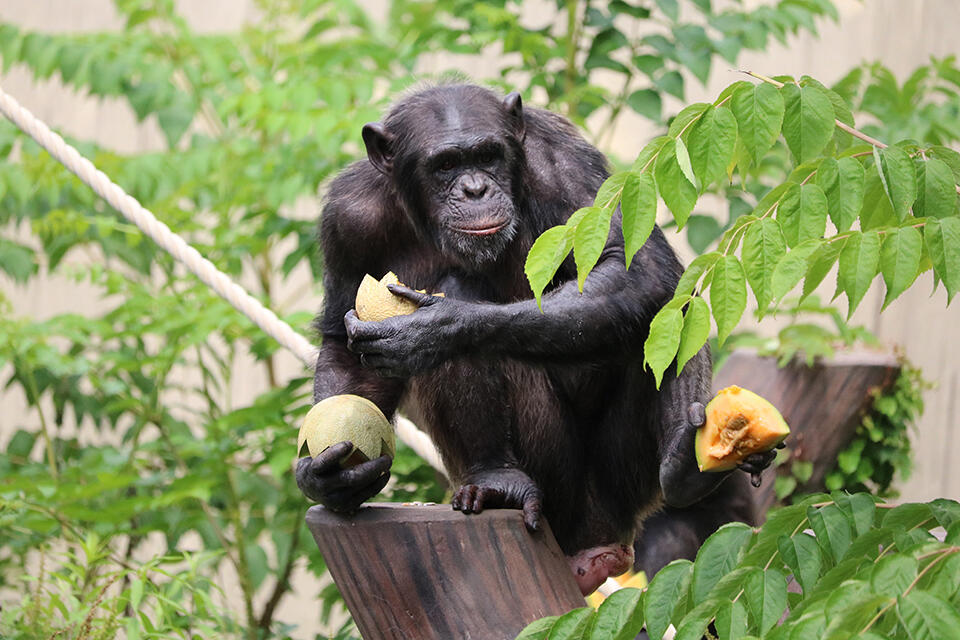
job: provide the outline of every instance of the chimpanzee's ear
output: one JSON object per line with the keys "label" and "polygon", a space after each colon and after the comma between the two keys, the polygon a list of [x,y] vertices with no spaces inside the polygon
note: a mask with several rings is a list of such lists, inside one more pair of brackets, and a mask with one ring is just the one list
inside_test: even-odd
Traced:
{"label": "chimpanzee's ear", "polygon": [[362,130],[362,135],[366,148],[369,161],[379,171],[385,175],[391,175],[394,152],[393,147],[394,139],[381,123],[367,123]]}
{"label": "chimpanzee's ear", "polygon": [[512,123],[515,128],[516,134],[518,139],[522,140],[524,136],[525,130],[521,94],[517,92],[512,92],[504,98],[503,104],[506,112]]}

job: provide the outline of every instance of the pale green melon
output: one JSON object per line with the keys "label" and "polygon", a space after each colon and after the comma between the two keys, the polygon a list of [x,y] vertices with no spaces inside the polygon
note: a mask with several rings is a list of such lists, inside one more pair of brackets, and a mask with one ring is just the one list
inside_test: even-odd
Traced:
{"label": "pale green melon", "polygon": [[384,455],[395,456],[395,435],[389,422],[377,406],[368,399],[353,394],[343,394],[329,397],[314,405],[305,417],[299,432],[297,448],[298,457],[309,455],[315,457],[329,447],[343,441],[351,441],[354,446],[354,450],[342,460],[341,464],[346,467]]}

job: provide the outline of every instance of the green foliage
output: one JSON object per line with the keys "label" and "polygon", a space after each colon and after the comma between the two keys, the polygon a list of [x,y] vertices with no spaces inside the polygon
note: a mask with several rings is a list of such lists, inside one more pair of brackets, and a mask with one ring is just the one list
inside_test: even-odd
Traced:
{"label": "green foliage", "polygon": [[[46,319],[21,318],[0,295],[0,380],[10,397],[23,396],[31,411],[21,424],[12,424],[0,460],[0,636],[11,638],[88,637],[288,637],[291,627],[275,617],[295,567],[305,567],[320,579],[326,568],[302,522],[306,504],[291,477],[295,430],[311,401],[308,372],[284,381],[274,342],[178,266],[31,141],[2,121],[0,135],[0,273],[16,282],[39,287],[36,275],[55,274],[101,300],[98,312],[62,313]],[[351,1],[262,3],[260,19],[237,34],[197,34],[174,11],[174,2],[119,0],[116,5],[127,26],[119,32],[47,35],[0,24],[0,52],[5,70],[18,65],[39,79],[55,76],[78,93],[124,100],[138,118],[158,125],[167,146],[137,155],[121,155],[82,140],[72,141],[115,181],[294,326],[307,332],[320,291],[291,291],[288,280],[295,271],[319,281],[314,214],[298,215],[295,205],[356,156],[359,127],[380,115],[383,78],[405,78],[420,55],[436,46],[435,40],[416,44],[405,34],[431,31],[444,18],[439,8],[397,0],[385,18],[374,20]],[[399,451],[388,499],[440,500],[444,489],[430,469],[407,450]],[[263,381],[268,389],[256,397],[233,397],[237,375]],[[324,591],[317,618],[328,618],[341,602],[335,588]],[[231,593],[229,609],[219,591]]]}
{"label": "green foliage", "polygon": [[[541,7],[535,21],[524,15],[522,2],[514,0],[458,0],[439,4],[460,20],[456,27],[420,35],[420,42],[436,36],[450,52],[472,52],[490,50],[515,56],[517,64],[504,64],[497,70],[504,83],[527,94],[545,95],[548,107],[563,112],[580,124],[599,111],[604,117],[595,132],[598,143],[613,135],[616,123],[626,110],[656,122],[662,121],[665,95],[685,99],[685,71],[705,85],[717,56],[733,65],[742,50],[762,50],[774,39],[785,44],[789,35],[804,31],[816,33],[816,18],[839,18],[830,0],[780,0],[748,11],[738,3],[727,3],[716,9],[709,0],[659,0],[655,3],[624,2],[556,2],[555,8]],[[664,24],[663,30],[643,28],[652,20]]]}
{"label": "green foliage", "polygon": [[911,446],[909,436],[923,410],[923,392],[931,387],[930,383],[924,380],[919,370],[903,361],[900,375],[888,393],[875,395],[871,410],[864,418],[849,446],[838,455],[837,467],[826,476],[825,483],[829,490],[862,491],[868,490],[878,496],[893,496],[897,493],[892,490],[893,482],[898,479],[903,480],[909,477],[912,467]]}
{"label": "green foliage", "polygon": [[[960,503],[945,499],[895,506],[878,502],[871,495],[838,493],[808,497],[794,505],[774,510],[759,530],[736,524],[723,526],[705,542],[694,562],[676,560],[657,573],[644,593],[635,589],[619,590],[595,611],[589,608],[534,622],[517,637],[525,639],[577,640],[595,638],[597,625],[604,624],[604,638],[630,638],[644,625],[652,640],[659,640],[671,623],[677,631],[674,638],[701,638],[712,622],[720,638],[880,638],[901,639],[954,637],[960,617]],[[948,532],[942,541],[930,533],[940,527]],[[789,579],[797,580],[802,592],[788,589]]]}
{"label": "green foliage", "polygon": [[[803,280],[802,302],[838,266],[835,297],[846,295],[849,318],[879,274],[886,286],[885,307],[911,286],[920,273],[931,270],[946,290],[948,303],[960,289],[960,213],[958,206],[960,154],[935,144],[904,140],[890,147],[857,132],[868,144],[851,146],[852,110],[841,95],[811,78],[774,80],[757,76],[764,84],[735,83],[722,92],[712,105],[701,103],[686,108],[675,117],[666,137],[656,139],[643,150],[630,172],[635,179],[616,174],[617,184],[653,177],[656,192],[670,211],[678,229],[687,225],[701,192],[719,187],[737,171],[745,183],[762,184],[761,162],[769,147],[781,136],[793,159],[793,169],[773,187],[757,187],[759,202],[750,214],[731,219],[708,263],[690,264],[673,298],[652,321],[646,361],[658,382],[676,357],[684,319],[677,313],[697,295],[709,292],[710,305],[721,346],[739,322],[747,306],[747,284],[753,292],[760,316],[778,308],[783,298]],[[618,203],[636,194],[605,187],[613,195],[599,207],[584,209],[568,222],[565,237],[576,255],[580,246],[575,226],[588,224],[591,238],[600,238]],[[535,244],[527,262],[538,267],[538,278],[530,282],[538,299],[570,247],[556,242],[549,255]],[[678,368],[707,340],[697,317],[687,314],[698,325],[686,333],[704,339],[699,346],[686,340]],[[577,261],[579,281],[585,281],[584,263]],[[634,253],[626,253],[629,265]]]}

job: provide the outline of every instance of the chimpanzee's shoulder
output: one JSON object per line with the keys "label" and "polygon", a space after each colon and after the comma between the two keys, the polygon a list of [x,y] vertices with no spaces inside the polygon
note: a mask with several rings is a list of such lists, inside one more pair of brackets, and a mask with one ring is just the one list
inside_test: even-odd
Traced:
{"label": "chimpanzee's shoulder", "polygon": [[321,242],[325,251],[343,243],[348,243],[359,247],[375,241],[388,235],[395,216],[396,203],[391,183],[365,159],[353,163],[339,173],[331,183],[324,198],[324,203],[320,221]]}

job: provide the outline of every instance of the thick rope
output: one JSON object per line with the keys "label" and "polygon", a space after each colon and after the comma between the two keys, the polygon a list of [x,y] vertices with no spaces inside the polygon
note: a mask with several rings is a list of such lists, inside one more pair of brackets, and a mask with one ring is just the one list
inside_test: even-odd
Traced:
{"label": "thick rope", "polygon": [[[314,368],[316,361],[316,350],[310,342],[219,269],[119,186],[46,125],[0,88],[0,112],[20,129],[28,135],[131,222],[157,243],[160,247],[186,266],[192,273],[240,312],[252,320],[256,325],[299,358],[307,367]],[[436,449],[429,437],[404,418],[397,417],[397,436],[433,467],[443,473],[444,468]]]}

